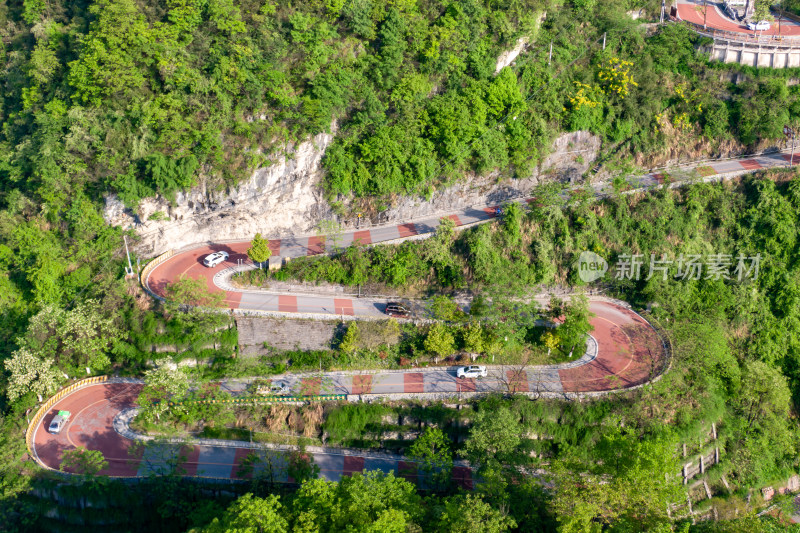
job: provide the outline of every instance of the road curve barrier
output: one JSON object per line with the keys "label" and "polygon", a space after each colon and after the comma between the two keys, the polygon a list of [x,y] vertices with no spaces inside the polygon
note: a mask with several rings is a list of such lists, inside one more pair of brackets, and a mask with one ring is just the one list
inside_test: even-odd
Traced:
{"label": "road curve barrier", "polygon": [[718,38],[747,43],[756,44],[795,46],[800,45],[800,36],[778,35],[769,34],[767,35],[755,36],[750,32],[738,32],[708,27],[686,20],[680,19],[681,22],[687,25],[699,34],[714,39]]}
{"label": "road curve barrier", "polygon": [[169,259],[176,253],[171,249],[161,254],[152,260],[145,266],[140,275],[140,284],[152,297],[163,301],[163,298],[155,294],[149,287],[149,276],[155,268]]}
{"label": "road curve barrier", "polygon": [[37,463],[42,464],[36,455],[33,446],[33,439],[36,428],[42,419],[52,407],[53,405],[66,396],[77,390],[87,386],[106,382],[111,378],[105,376],[99,376],[87,378],[76,382],[60,390],[53,396],[46,401],[37,411],[31,420],[26,431],[26,444],[29,455],[35,459]]}
{"label": "road curve barrier", "polygon": [[185,400],[174,402],[168,402],[169,407],[186,404],[239,404],[262,403],[284,403],[338,401],[346,401],[349,396],[345,394],[332,394],[328,395],[287,396],[271,396],[253,397],[233,398],[229,399]]}

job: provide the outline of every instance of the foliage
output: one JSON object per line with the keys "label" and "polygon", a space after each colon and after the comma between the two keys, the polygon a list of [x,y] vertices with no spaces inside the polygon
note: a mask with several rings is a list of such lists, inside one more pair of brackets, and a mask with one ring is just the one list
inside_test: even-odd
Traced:
{"label": "foliage", "polygon": [[143,419],[160,418],[169,408],[168,401],[179,401],[189,391],[189,384],[187,375],[173,363],[168,362],[156,368],[145,372],[144,377],[145,384],[136,403],[142,407],[143,411],[140,415]]}
{"label": "foliage", "polygon": [[451,533],[500,533],[511,530],[517,525],[513,518],[504,514],[501,510],[495,509],[480,497],[472,494],[467,494],[450,498],[445,504],[434,531]]}
{"label": "foliage", "polygon": [[16,400],[29,392],[36,394],[40,399],[54,392],[61,381],[61,377],[55,368],[53,368],[50,360],[39,358],[26,348],[22,348],[14,352],[11,358],[4,361],[5,367],[10,374],[6,393],[10,401]]}
{"label": "foliage", "polygon": [[320,468],[314,461],[313,456],[305,451],[303,447],[298,450],[294,451],[289,454],[287,474],[298,483],[302,483],[306,481],[315,479],[319,476]]}
{"label": "foliage", "polygon": [[358,347],[360,340],[360,330],[356,321],[353,321],[348,324],[346,332],[339,345],[339,349],[344,352],[354,352]]}
{"label": "foliage", "polygon": [[443,357],[452,354],[455,349],[455,339],[447,326],[441,322],[437,322],[430,327],[424,342],[424,347],[427,352]]}
{"label": "foliage", "polygon": [[304,484],[297,493],[293,502],[296,531],[301,525],[304,531],[317,531],[321,533],[345,531],[360,532],[394,532],[401,533],[418,524],[422,514],[420,499],[413,485],[391,474],[385,474],[376,471],[363,474],[359,473],[344,477],[337,484],[317,479]]}
{"label": "foliage", "polygon": [[97,474],[108,466],[108,462],[100,450],[89,450],[84,447],[78,447],[73,449],[67,450],[63,453],[60,470],[64,471],[68,471],[90,477]]}
{"label": "foliage", "polygon": [[248,256],[254,263],[265,263],[272,255],[268,240],[263,238],[260,233],[257,233],[253,239],[250,246],[247,251]]}
{"label": "foliage", "polygon": [[436,485],[446,486],[450,479],[453,466],[453,460],[449,440],[440,428],[429,427],[413,442],[408,451],[408,456],[418,462],[421,470],[433,479]]}
{"label": "foliage", "polygon": [[383,406],[379,404],[348,404],[330,413],[323,427],[325,431],[329,433],[331,441],[335,443],[340,443],[359,438],[363,433],[368,430],[370,425],[379,422],[382,415],[386,413],[387,409]]}
{"label": "foliage", "polygon": [[606,432],[593,451],[593,458],[588,462],[583,461],[567,450],[553,466],[553,473],[558,489],[553,503],[560,522],[559,531],[591,531],[595,524],[612,524],[620,528],[633,527],[641,531],[657,531],[670,523],[667,513],[668,506],[681,498],[677,477],[678,465],[674,456],[675,443],[668,440],[650,439],[643,441],[630,431],[622,432],[617,429]]}
{"label": "foliage", "polygon": [[224,292],[220,291],[211,291],[208,287],[205,280],[192,278],[182,275],[178,281],[174,282],[167,287],[167,296],[170,301],[181,304],[209,307],[217,307],[221,306],[224,299]]}
{"label": "foliage", "polygon": [[226,532],[253,533],[260,533],[264,532],[287,533],[289,530],[287,521],[280,512],[282,506],[277,495],[270,495],[264,498],[258,498],[248,493],[237,499],[225,512],[221,518],[215,518],[211,523],[197,531],[201,533],[222,533]]}

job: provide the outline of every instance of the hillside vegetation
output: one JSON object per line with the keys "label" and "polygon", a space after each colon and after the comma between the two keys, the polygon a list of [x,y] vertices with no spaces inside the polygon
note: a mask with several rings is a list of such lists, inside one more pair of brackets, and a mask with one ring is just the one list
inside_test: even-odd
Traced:
{"label": "hillside vegetation", "polygon": [[[214,366],[197,372],[201,378],[272,368],[236,366],[236,332],[227,317],[149,301],[133,279],[125,279],[121,229],[109,226],[101,216],[106,195],[115,194],[135,212],[141,199],[158,194],[168,199],[197,183],[222,188],[243,179],[297,142],[327,130],[336,136],[323,161],[325,193],[337,205],[388,205],[396,195],[430,195],[436,187],[476,174],[512,178],[529,176],[559,133],[587,129],[603,138],[602,164],[611,172],[675,156],[759,148],[782,143],[784,125],[798,125],[800,87],[786,82],[797,70],[769,71],[711,64],[695,50],[703,41],[678,23],[647,29],[626,14],[634,8],[657,13],[657,0],[243,0],[0,0],[0,370],[0,524],[11,530],[87,530],[86,494],[100,498],[109,482],[67,484],[64,515],[48,514],[47,491],[61,483],[31,466],[22,436],[30,409],[69,380],[89,374],[139,375],[158,354],[215,359]],[[446,492],[418,497],[399,480],[363,479],[337,486],[308,483],[269,529],[314,530],[312,513],[340,513],[365,486],[400,496],[386,503],[387,514],[362,513],[359,532],[390,522],[468,531],[460,516],[471,509],[495,529],[589,531],[673,528],[664,504],[677,494],[662,474],[671,472],[679,439],[697,439],[711,421],[719,422],[725,460],[718,470],[732,481],[736,512],[753,510],[744,503],[749,489],[780,481],[798,466],[793,411],[800,394],[797,178],[771,176],[733,189],[714,185],[594,203],[579,195],[569,211],[547,201],[529,211],[510,210],[502,223],[458,235],[443,233],[423,244],[350,251],[339,258],[294,263],[283,275],[356,284],[363,280],[435,293],[467,289],[510,298],[530,283],[580,284],[568,267],[581,250],[591,249],[613,261],[625,253],[763,254],[764,262],[758,280],[612,281],[608,289],[640,306],[657,303],[653,316],[669,328],[677,350],[672,373],[640,396],[599,402],[584,415],[558,405],[544,407],[488,401],[464,450],[488,482],[478,499]],[[209,529],[235,527],[235,517],[195,486],[173,478],[154,482],[152,495],[115,485],[115,515],[121,522],[156,509],[159,518],[136,525],[151,531],[177,531],[221,519]],[[531,466],[529,450],[514,434],[503,444],[497,421],[525,431],[548,430],[557,438],[536,450],[552,456],[562,499],[551,499],[528,480],[521,484],[514,466]],[[463,324],[436,327],[437,344],[426,329],[391,355],[466,347],[474,326],[462,315]],[[502,315],[480,341],[495,351],[530,342],[520,325]],[[346,348],[354,365],[380,357],[363,330]],[[641,451],[645,460],[620,466],[618,481],[606,490],[607,464],[621,464],[615,445],[629,455]],[[495,73],[496,59],[525,36],[529,43],[515,63]],[[142,512],[125,514],[126,495],[137,492]],[[622,497],[648,482],[649,500]],[[296,358],[300,369],[323,363],[314,354]],[[271,498],[254,504],[271,512],[279,502]],[[557,433],[553,420],[563,421],[575,434]],[[591,499],[570,491],[585,482]],[[748,519],[741,523],[756,530],[765,523]],[[590,481],[569,477],[584,468]]]}

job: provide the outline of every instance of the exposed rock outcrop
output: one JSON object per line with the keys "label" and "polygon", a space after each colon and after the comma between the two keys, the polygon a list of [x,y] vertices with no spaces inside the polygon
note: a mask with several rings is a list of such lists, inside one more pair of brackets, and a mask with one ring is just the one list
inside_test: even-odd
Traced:
{"label": "exposed rock outcrop", "polygon": [[[144,199],[136,214],[126,208],[113,195],[106,199],[105,219],[111,224],[134,228],[141,239],[135,248],[142,256],[152,256],[167,250],[207,241],[248,239],[258,232],[270,238],[314,233],[320,222],[336,218],[321,189],[321,159],[332,140],[332,134],[320,134],[311,141],[301,143],[292,153],[293,157],[280,156],[273,166],[259,169],[249,179],[226,191],[209,191],[203,184],[177,196],[173,205],[161,197]],[[364,214],[375,224],[402,222],[472,206],[496,204],[508,199],[529,194],[534,187],[545,181],[577,181],[596,158],[600,148],[600,139],[587,132],[575,132],[562,135],[555,140],[550,154],[532,176],[523,179],[501,180],[496,176],[471,177],[433,194],[431,198],[398,197],[392,206],[376,215]],[[353,226],[356,221],[339,219],[343,226]],[[163,214],[153,218],[153,213]]]}
{"label": "exposed rock outcrop", "polygon": [[510,50],[501,53],[496,62],[495,74],[498,74],[504,67],[511,65],[514,61],[527,46],[528,42],[528,36],[524,36],[519,38],[514,47]]}
{"label": "exposed rock outcrop", "polygon": [[251,238],[257,232],[273,237],[309,233],[322,220],[331,218],[331,209],[323,197],[320,185],[322,156],[334,137],[330,134],[319,134],[311,141],[301,143],[291,153],[292,157],[280,156],[273,166],[256,170],[251,178],[226,191],[208,191],[204,184],[177,194],[173,205],[162,197],[149,198],[142,201],[136,214],[126,209],[113,194],[106,199],[105,218],[111,224],[135,229],[141,240],[136,246],[138,253],[148,256],[200,242]]}

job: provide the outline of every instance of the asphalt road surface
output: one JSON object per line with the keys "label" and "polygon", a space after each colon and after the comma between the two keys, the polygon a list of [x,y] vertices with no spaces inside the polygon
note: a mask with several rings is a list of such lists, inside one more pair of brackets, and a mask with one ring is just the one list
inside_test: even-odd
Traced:
{"label": "asphalt road surface", "polygon": [[[661,339],[649,323],[621,303],[598,299],[590,301],[593,342],[586,354],[578,360],[553,367],[491,367],[487,378],[473,379],[457,378],[455,368],[429,368],[398,371],[352,373],[336,372],[301,376],[283,375],[295,395],[340,394],[361,395],[438,393],[451,394],[494,391],[562,394],[612,391],[640,385],[654,378],[665,356]],[[115,431],[113,421],[121,411],[134,407],[141,385],[130,383],[102,383],[82,388],[61,399],[34,429],[33,455],[43,466],[58,469],[65,450],[78,446],[101,450],[110,464],[102,474],[129,477],[161,472],[168,457],[181,454],[181,471],[186,475],[228,479],[251,476],[239,469],[244,458],[255,450],[242,443],[232,442],[225,446],[196,444],[181,446],[131,447],[134,442]],[[382,316],[387,302],[313,295],[289,295],[258,291],[223,290],[214,283],[214,275],[245,259],[249,241],[230,244],[203,246],[176,254],[153,270],[145,282],[153,293],[163,296],[167,285],[185,276],[204,280],[212,291],[224,291],[226,306],[232,309],[359,316]],[[366,468],[390,471],[419,482],[415,465],[397,456],[320,449],[311,452],[325,479],[334,480]],[[340,236],[334,244],[343,247],[356,240],[368,245],[435,231],[438,219],[420,222],[353,232]],[[294,239],[270,240],[270,246],[276,256],[293,257],[322,253],[325,249],[325,237],[314,236]],[[480,210],[471,209],[449,216],[458,225],[489,220],[495,216],[495,207]],[[70,410],[74,415],[59,435],[48,434],[46,428],[58,410]],[[204,267],[201,260],[212,251],[228,250],[229,260],[213,269]],[[471,486],[470,468],[459,467],[454,470],[454,480],[465,486]],[[235,395],[244,393],[245,385],[234,379],[219,384]],[[284,469],[279,469],[278,480],[289,480]]]}
{"label": "asphalt road surface", "polygon": [[681,20],[685,20],[702,26],[705,24],[708,28],[739,33],[748,36],[772,36],[776,35],[789,36],[800,36],[800,25],[793,21],[783,18],[780,23],[780,32],[777,18],[771,25],[770,29],[757,32],[747,29],[746,25],[728,18],[723,11],[720,3],[708,2],[706,11],[704,11],[702,0],[678,0],[678,16]]}

